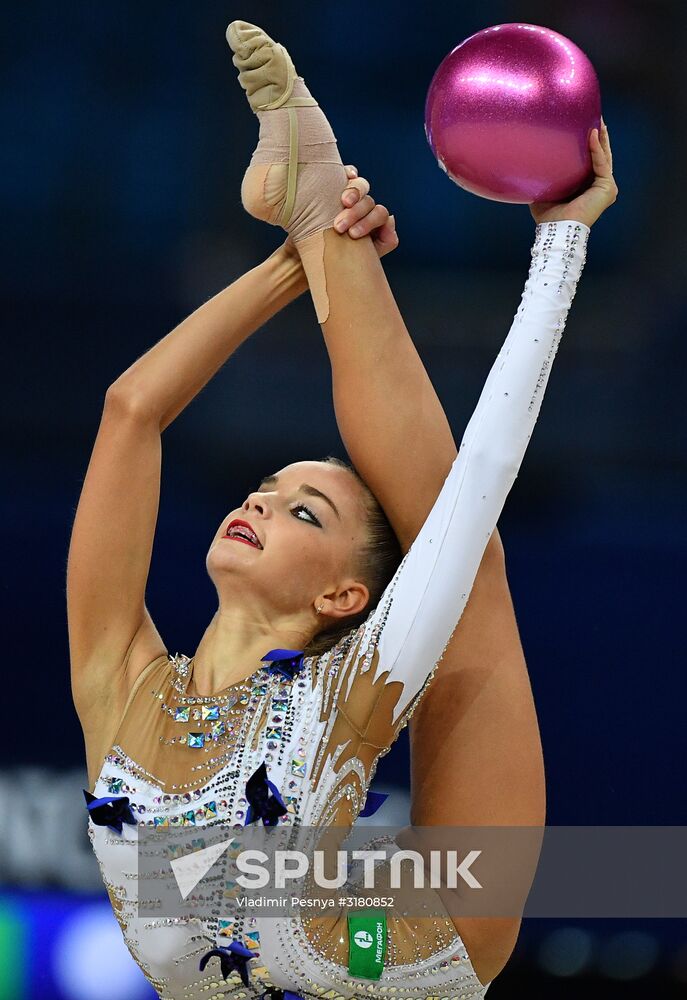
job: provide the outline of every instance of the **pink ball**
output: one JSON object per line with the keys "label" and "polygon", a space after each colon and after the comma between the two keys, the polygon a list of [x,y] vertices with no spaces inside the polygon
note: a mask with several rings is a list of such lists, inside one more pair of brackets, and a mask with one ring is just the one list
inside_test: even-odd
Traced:
{"label": "pink ball", "polygon": [[493,201],[521,204],[544,201],[565,201],[594,179],[588,143],[592,129],[600,127],[601,106],[599,85],[595,70],[586,55],[566,37],[546,27],[528,24],[512,23],[485,28],[465,40],[450,52],[438,67],[429,88],[425,110],[425,132],[441,168],[462,188]]}

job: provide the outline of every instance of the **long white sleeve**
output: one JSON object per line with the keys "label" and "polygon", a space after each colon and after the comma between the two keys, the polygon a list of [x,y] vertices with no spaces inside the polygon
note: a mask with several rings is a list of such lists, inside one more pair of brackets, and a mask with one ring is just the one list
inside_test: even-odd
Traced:
{"label": "long white sleeve", "polygon": [[396,722],[433,672],[463,612],[489,538],[494,529],[521,464],[538,415],[552,365],[586,256],[589,227],[579,222],[563,221],[537,225],[529,275],[511,329],[489,374],[475,410],[467,426],[460,449],[431,512],[377,606],[365,623],[360,651],[369,664],[376,647],[379,652],[375,679],[388,671],[387,681],[401,681],[405,686],[393,713]]}

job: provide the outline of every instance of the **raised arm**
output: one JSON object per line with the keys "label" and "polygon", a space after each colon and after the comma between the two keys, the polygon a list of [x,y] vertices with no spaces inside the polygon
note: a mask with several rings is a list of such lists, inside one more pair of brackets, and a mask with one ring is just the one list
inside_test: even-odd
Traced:
{"label": "raised arm", "polygon": [[145,592],[158,509],[161,465],[161,434],[237,348],[257,328],[308,287],[299,262],[282,249],[211,299],[141,357],[108,388],[96,439],[75,516],[67,564],[67,605],[73,695],[84,727],[100,727],[102,713],[115,712],[143,667],[167,649],[145,607]]}
{"label": "raised arm", "polygon": [[422,528],[366,626],[360,649],[379,650],[375,678],[388,672],[387,682],[399,681],[404,685],[394,709],[394,723],[401,717],[422,688],[445,649],[465,607],[486,546],[522,462],[539,410],[572,299],[584,264],[589,227],[578,221],[544,223],[537,227],[529,275],[513,324],[488,378],[448,476]]}
{"label": "raised arm", "polygon": [[443,653],[464,610],[485,549],[519,469],[538,416],[551,369],[586,256],[586,248],[591,226],[617,198],[609,139],[604,123],[602,137],[593,129],[589,140],[595,180],[584,192],[568,204],[542,203],[529,206],[537,225],[529,275],[514,322],[491,370],[443,487],[408,554],[367,626],[371,635],[380,632],[377,675],[388,670],[388,681],[402,681],[404,688],[393,712],[396,721],[423,687]]}

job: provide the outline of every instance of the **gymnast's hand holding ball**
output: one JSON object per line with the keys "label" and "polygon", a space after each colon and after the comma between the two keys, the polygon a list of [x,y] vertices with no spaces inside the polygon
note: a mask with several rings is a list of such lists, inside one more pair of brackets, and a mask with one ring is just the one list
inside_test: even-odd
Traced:
{"label": "gymnast's hand holding ball", "polygon": [[589,145],[594,173],[594,179],[588,188],[569,202],[537,202],[530,204],[530,210],[536,224],[567,220],[582,222],[590,227],[617,198],[618,188],[613,176],[613,163],[608,130],[602,118],[600,132],[594,128],[590,134]]}
{"label": "gymnast's hand holding ball", "polygon": [[572,40],[545,26],[518,22],[490,26],[461,41],[440,63],[429,86],[425,106],[425,134],[440,167],[456,185],[487,200],[528,205],[536,224],[573,220],[590,227],[617,198],[608,133],[601,114],[601,94],[598,76],[589,58]]}

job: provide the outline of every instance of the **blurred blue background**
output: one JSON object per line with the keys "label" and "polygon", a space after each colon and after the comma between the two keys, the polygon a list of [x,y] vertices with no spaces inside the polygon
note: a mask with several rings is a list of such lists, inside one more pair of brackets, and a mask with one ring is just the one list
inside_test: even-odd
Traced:
{"label": "blurred blue background", "polygon": [[[684,176],[687,98],[684,71],[685,5],[678,0],[431,3],[160,3],[49,4],[41,1],[13,8],[3,36],[1,116],[3,135],[2,226],[8,250],[2,272],[4,368],[3,612],[7,673],[0,820],[5,856],[0,862],[0,1000],[134,1000],[151,994],[122,945],[85,833],[83,744],[70,696],[64,588],[69,533],[108,384],[191,310],[274,250],[281,235],[243,213],[238,188],[257,133],[223,36],[232,18],[253,20],[289,46],[297,65],[332,120],[343,157],[372,181],[372,194],[396,214],[401,246],[384,263],[404,316],[459,438],[515,311],[528,266],[534,224],[526,207],[491,203],[459,191],[436,166],[423,131],[424,97],[438,62],[463,38],[488,25],[516,21],[546,25],[573,39],[590,57],[599,74],[621,196],[592,232],[586,266],[536,434],[500,524],[511,586],[540,719],[547,769],[550,824],[687,824],[684,625],[687,447],[684,420],[687,307]],[[250,340],[165,434],[161,506],[147,604],[170,649],[191,654],[216,607],[203,560],[217,523],[267,471],[298,459],[343,452],[333,416],[327,359],[310,301],[304,296]],[[489,991],[494,1000],[547,991],[553,996],[683,996],[687,983],[687,928],[683,921],[527,921],[513,960]],[[377,778],[402,800],[408,767],[406,736],[381,763]]]}

